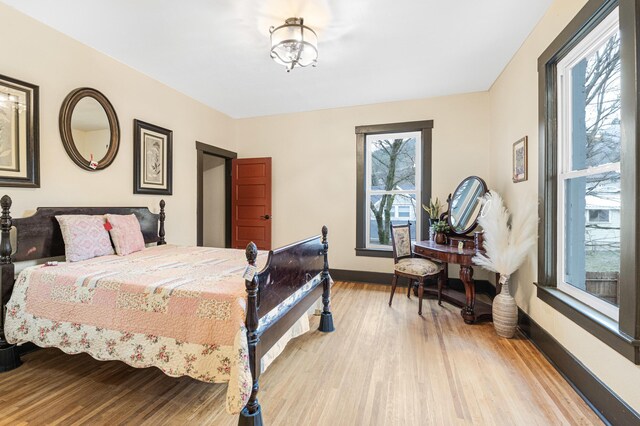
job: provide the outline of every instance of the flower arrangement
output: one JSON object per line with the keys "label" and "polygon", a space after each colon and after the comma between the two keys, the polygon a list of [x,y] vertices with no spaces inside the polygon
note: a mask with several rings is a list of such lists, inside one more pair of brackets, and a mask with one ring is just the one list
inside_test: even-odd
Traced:
{"label": "flower arrangement", "polygon": [[517,203],[520,207],[511,214],[504,204],[502,197],[496,191],[489,191],[482,200],[483,207],[478,222],[484,231],[484,242],[485,254],[479,253],[472,259],[476,264],[499,274],[507,278],[517,270],[524,261],[532,248],[536,245],[537,238],[536,229],[538,221],[535,206],[530,203]]}
{"label": "flower arrangement", "polygon": [[535,202],[517,202],[518,209],[511,214],[504,204],[502,197],[496,191],[490,191],[482,199],[483,206],[478,221],[484,231],[484,253],[478,253],[473,259],[474,263],[487,269],[500,274],[501,291],[493,301],[492,310],[494,326],[498,335],[502,337],[511,338],[515,334],[518,313],[516,303],[509,291],[509,278],[521,265],[537,242],[536,234],[537,218]]}
{"label": "flower arrangement", "polygon": [[434,237],[434,241],[439,244],[446,244],[447,240],[446,233],[450,232],[451,229],[447,222],[443,220],[439,220],[434,222],[432,226],[435,234]]}
{"label": "flower arrangement", "polygon": [[446,233],[450,232],[451,229],[446,220],[439,220],[435,222],[434,222],[433,226],[436,233]]}
{"label": "flower arrangement", "polygon": [[430,219],[433,220],[437,220],[439,217],[443,206],[440,202],[438,198],[436,197],[434,202],[433,198],[430,200],[429,205],[422,204],[423,209],[428,213]]}

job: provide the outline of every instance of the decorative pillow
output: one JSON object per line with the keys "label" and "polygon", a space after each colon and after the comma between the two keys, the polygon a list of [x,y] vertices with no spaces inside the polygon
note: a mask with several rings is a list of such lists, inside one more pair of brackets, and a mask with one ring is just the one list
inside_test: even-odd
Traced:
{"label": "decorative pillow", "polygon": [[60,226],[65,246],[65,255],[67,260],[72,262],[89,259],[95,257],[115,254],[109,236],[104,226],[104,217],[101,215],[63,215],[59,216],[55,216]]}
{"label": "decorative pillow", "polygon": [[143,250],[145,248],[145,244],[138,219],[134,214],[128,215],[121,215],[107,214],[106,217],[110,234],[115,247],[116,253],[121,256],[127,255],[131,253]]}

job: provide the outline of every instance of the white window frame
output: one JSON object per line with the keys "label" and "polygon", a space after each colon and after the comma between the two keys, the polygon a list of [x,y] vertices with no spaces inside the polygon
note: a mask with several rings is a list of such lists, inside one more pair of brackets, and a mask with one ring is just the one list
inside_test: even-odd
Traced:
{"label": "white window frame", "polygon": [[571,103],[564,100],[571,99],[572,82],[570,69],[581,60],[599,49],[603,43],[619,30],[619,15],[617,6],[607,17],[582,40],[558,63],[556,68],[558,87],[557,93],[558,171],[558,179],[557,204],[558,208],[557,265],[557,288],[595,309],[616,321],[619,321],[619,308],[565,282],[565,206],[565,197],[566,182],[571,179],[609,172],[621,172],[620,163],[609,163],[581,170],[571,170],[572,114]]}
{"label": "white window frame", "polygon": [[[369,249],[386,250],[392,250],[391,245],[371,244],[370,234],[371,214],[370,203],[371,197],[375,195],[394,194],[403,194],[410,195],[415,194],[416,205],[415,207],[416,225],[415,234],[417,239],[421,234],[420,213],[418,210],[422,205],[421,197],[422,171],[422,131],[411,131],[407,132],[401,132],[370,134],[365,134],[365,171],[366,175],[365,180],[365,193],[364,202],[368,220],[365,224],[365,248]],[[382,190],[371,190],[371,183],[372,150],[370,147],[372,141],[376,141],[382,139],[395,139],[398,138],[415,138],[416,143],[415,180],[415,186],[414,190],[394,190],[390,191]],[[414,242],[417,240],[413,239],[410,241]]]}

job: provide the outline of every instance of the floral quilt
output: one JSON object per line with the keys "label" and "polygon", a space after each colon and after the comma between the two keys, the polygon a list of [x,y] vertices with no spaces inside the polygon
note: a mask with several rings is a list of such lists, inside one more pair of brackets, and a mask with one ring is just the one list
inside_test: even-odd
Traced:
{"label": "floral quilt", "polygon": [[[70,354],[85,352],[100,360],[121,360],[135,367],[156,366],[169,376],[189,376],[205,382],[229,382],[226,403],[227,411],[232,414],[239,413],[246,403],[251,391],[252,380],[249,367],[245,325],[246,294],[242,275],[247,263],[244,250],[236,250],[165,245],[149,248],[123,257],[111,255],[73,263],[61,263],[57,266],[36,266],[27,268],[20,273],[7,308],[5,331],[7,340],[12,343],[32,342],[43,347],[56,347]],[[266,260],[266,252],[260,252],[256,265],[261,269]]]}

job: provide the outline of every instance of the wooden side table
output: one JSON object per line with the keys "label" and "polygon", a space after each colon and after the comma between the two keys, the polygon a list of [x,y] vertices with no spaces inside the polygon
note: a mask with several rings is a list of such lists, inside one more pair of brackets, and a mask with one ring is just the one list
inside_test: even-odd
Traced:
{"label": "wooden side table", "polygon": [[[461,314],[466,324],[471,324],[475,322],[487,320],[492,321],[491,304],[476,300],[475,284],[473,278],[473,264],[472,259],[478,252],[475,248],[471,248],[466,243],[464,248],[459,249],[457,244],[458,240],[454,240],[456,245],[442,244],[438,244],[433,241],[428,240],[415,243],[414,250],[415,254],[427,258],[437,260],[442,262],[460,265],[460,278],[464,285],[465,291],[464,296],[461,292],[448,288],[443,289],[442,298],[455,305],[462,307]],[[434,290],[427,291],[425,288],[425,292],[431,294]]]}

